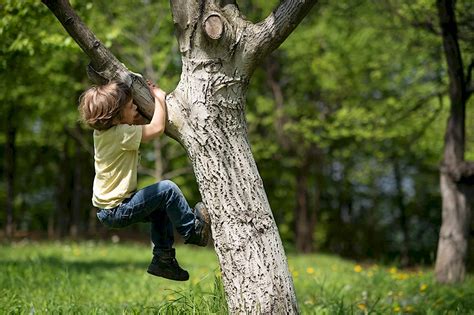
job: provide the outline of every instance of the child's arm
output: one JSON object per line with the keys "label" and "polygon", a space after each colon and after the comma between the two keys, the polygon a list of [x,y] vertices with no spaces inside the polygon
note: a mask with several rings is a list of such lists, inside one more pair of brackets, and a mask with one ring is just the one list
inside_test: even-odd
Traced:
{"label": "child's arm", "polygon": [[166,110],[165,99],[166,93],[155,85],[147,81],[150,91],[154,98],[155,102],[155,107],[154,114],[150,123],[142,127],[142,142],[146,142],[153,139],[157,137],[163,133],[165,129],[166,120]]}

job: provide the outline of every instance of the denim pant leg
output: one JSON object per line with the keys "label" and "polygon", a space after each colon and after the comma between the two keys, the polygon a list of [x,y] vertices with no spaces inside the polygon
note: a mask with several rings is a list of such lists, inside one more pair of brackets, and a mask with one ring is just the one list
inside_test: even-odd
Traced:
{"label": "denim pant leg", "polygon": [[116,209],[108,220],[111,227],[124,227],[137,222],[151,222],[151,238],[154,245],[153,253],[158,255],[161,250],[171,249],[174,241],[172,227],[174,226],[180,235],[187,238],[194,227],[195,216],[182,193],[176,184],[168,180],[164,180],[146,187],[136,192],[131,198],[127,199]]}

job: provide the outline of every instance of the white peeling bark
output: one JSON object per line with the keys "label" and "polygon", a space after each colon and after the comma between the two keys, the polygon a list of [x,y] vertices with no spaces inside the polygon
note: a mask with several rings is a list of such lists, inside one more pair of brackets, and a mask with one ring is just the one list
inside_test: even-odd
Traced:
{"label": "white peeling bark", "polygon": [[244,94],[249,82],[237,74],[233,78],[221,72],[212,73],[209,60],[193,60],[183,59],[183,72],[180,83],[177,88],[168,98],[168,108],[172,108],[169,114],[173,121],[184,122],[179,126],[181,140],[190,157],[204,202],[210,211],[215,248],[219,258],[227,299],[231,313],[253,313],[258,311],[267,314],[288,314],[297,313],[297,304],[292,279],[289,273],[286,258],[259,173],[251,152],[248,140],[244,111]]}
{"label": "white peeling bark", "polygon": [[[295,12],[302,14],[298,9],[288,11],[297,3],[310,7],[306,1],[286,1],[281,5],[285,10],[277,9],[279,19],[269,18],[265,21],[269,31],[262,39],[255,26],[242,18],[236,6],[230,4],[221,6],[212,1],[191,1],[184,4],[183,0],[171,1],[183,65],[181,79],[176,90],[167,97],[169,122],[178,133],[180,141],[186,149],[192,162],[202,197],[211,215],[213,236],[218,257],[230,312],[235,313],[298,314],[296,295],[281,241],[262,182],[249,145],[245,115],[245,98],[250,77],[258,61],[284,40],[296,25]],[[294,15],[281,15],[283,11]]]}

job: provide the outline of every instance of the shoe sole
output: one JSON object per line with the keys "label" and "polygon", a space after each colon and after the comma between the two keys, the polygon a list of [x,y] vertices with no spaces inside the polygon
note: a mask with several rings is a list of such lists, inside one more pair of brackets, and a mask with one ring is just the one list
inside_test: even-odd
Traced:
{"label": "shoe sole", "polygon": [[154,272],[150,270],[147,270],[147,273],[151,274],[151,275],[164,278],[169,280],[180,281],[185,281],[189,280],[189,276],[188,274],[187,278],[179,278],[173,277],[168,274],[164,273]]}

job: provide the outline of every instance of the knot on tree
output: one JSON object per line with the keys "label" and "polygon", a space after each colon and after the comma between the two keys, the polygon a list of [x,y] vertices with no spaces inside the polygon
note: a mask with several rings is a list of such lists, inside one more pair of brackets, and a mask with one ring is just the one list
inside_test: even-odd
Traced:
{"label": "knot on tree", "polygon": [[459,184],[474,185],[474,162],[470,161],[462,161],[453,166],[454,165],[448,165],[444,163],[440,166],[440,172],[449,176],[454,181]]}
{"label": "knot on tree", "polygon": [[214,12],[209,14],[203,20],[202,26],[205,33],[209,38],[213,40],[217,40],[221,38],[223,33],[225,29],[222,17],[217,13]]}

